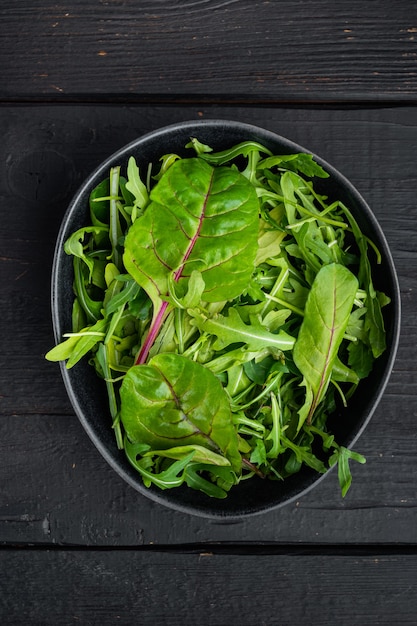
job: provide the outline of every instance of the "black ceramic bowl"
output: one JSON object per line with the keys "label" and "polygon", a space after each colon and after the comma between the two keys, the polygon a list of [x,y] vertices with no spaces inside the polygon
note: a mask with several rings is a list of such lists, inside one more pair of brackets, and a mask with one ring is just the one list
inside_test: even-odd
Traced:
{"label": "black ceramic bowl", "polygon": [[[299,497],[319,482],[323,476],[307,468],[281,482],[252,479],[233,488],[225,500],[215,500],[187,487],[165,491],[144,487],[140,476],[130,465],[123,452],[117,449],[108,409],[106,392],[102,383],[85,359],[68,371],[61,362],[62,374],[71,403],[84,428],[102,455],[120,476],[138,491],[154,501],[177,510],[204,517],[237,519],[279,507]],[[219,151],[245,140],[256,140],[277,154],[284,154],[309,151],[292,142],[264,129],[238,122],[218,120],[214,121],[193,121],[171,125],[145,135],[116,152],[100,165],[83,184],[69,206],[60,230],[55,253],[52,280],[52,309],[56,341],[61,341],[62,334],[71,330],[72,288],[72,259],[63,252],[63,244],[71,233],[89,222],[88,200],[91,190],[108,175],[109,168],[114,165],[126,166],[129,156],[134,155],[141,170],[145,171],[149,161],[155,162],[164,154],[171,152],[182,154],[191,136]],[[390,251],[380,226],[363,198],[347,179],[316,155],[316,159],[329,174],[329,178],[317,181],[318,190],[333,199],[340,199],[351,209],[363,232],[375,242],[382,254],[382,263],[374,268],[375,285],[390,296],[392,302],[384,309],[388,349],[376,362],[372,373],[357,390],[344,413],[328,423],[339,445],[351,447],[367,425],[384,391],[392,369],[398,342],[400,321],[400,300],[398,282]]]}

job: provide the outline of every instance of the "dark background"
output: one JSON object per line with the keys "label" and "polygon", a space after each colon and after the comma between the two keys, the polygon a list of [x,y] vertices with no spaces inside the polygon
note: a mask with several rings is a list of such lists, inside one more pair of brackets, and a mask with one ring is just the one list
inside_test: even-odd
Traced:
{"label": "dark background", "polygon": [[[293,1],[225,0],[69,0],[65,3],[0,1],[0,498],[0,623],[5,624],[104,624],[237,625],[417,624],[417,401],[416,397],[417,155],[417,5],[411,0]],[[56,235],[68,203],[86,176],[111,153],[147,131],[181,120],[230,118],[259,125],[297,142],[339,168],[365,197],[380,223],[390,245],[399,276],[403,306],[402,333],[396,364],[382,401],[355,448],[367,457],[367,465],[353,467],[353,487],[342,501],[334,471],[312,491],[282,509],[233,524],[184,515],[152,503],[124,483],[97,452],[75,416],[64,389],[58,366],[44,361],[44,354],[53,344],[50,305],[50,274]]]}

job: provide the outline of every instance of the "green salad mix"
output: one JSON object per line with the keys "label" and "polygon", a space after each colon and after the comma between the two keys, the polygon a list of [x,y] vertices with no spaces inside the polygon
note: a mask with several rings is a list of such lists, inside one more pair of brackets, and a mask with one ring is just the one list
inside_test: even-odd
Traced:
{"label": "green salad mix", "polygon": [[46,356],[51,361],[65,360],[68,369],[86,357],[105,383],[116,442],[146,484],[168,489],[185,484],[214,498],[224,498],[233,486],[252,477],[281,481],[305,465],[322,474],[336,463],[343,496],[351,485],[350,459],[365,463],[363,456],[338,444],[327,427],[328,417],[348,401],[386,347],[382,308],[390,299],[373,286],[371,258],[380,263],[379,249],[361,231],[349,208],[339,201],[331,202],[316,191],[313,180],[329,176],[310,154],[275,155],[259,143],[247,141],[217,153],[194,137],[187,146],[190,158],[168,153],[142,173],[131,156],[125,173],[117,166],[90,194],[90,222],[67,238],[64,251],[74,258],[72,329]]}

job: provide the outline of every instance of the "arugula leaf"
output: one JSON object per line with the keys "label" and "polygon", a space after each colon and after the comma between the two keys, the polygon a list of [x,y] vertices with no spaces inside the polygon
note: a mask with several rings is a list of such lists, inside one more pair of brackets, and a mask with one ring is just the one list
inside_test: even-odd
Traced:
{"label": "arugula leaf", "polygon": [[107,321],[103,319],[79,332],[72,335],[65,341],[52,348],[45,356],[46,359],[52,361],[59,361],[68,359],[66,366],[68,370],[72,367],[94,347],[99,341],[104,339]]}
{"label": "arugula leaf", "polygon": [[207,150],[207,146],[202,146],[202,144],[197,144],[194,139],[189,146],[195,148],[201,158],[210,163],[217,166],[226,164],[240,156],[248,157],[252,152],[271,154],[271,152],[266,147],[255,141],[248,141],[242,142],[228,149],[214,153],[210,150]]}
{"label": "arugula leaf", "polygon": [[153,456],[155,455],[172,459],[180,460],[186,457],[191,453],[193,453],[192,458],[194,462],[220,466],[230,466],[230,461],[222,455],[216,453],[206,447],[195,444],[193,445],[186,445],[178,446],[164,450],[165,449],[157,450],[152,450],[147,452],[142,456]]}
{"label": "arugula leaf", "polygon": [[[137,164],[135,159],[133,156],[129,158],[127,170],[128,180],[125,185],[127,190],[134,196],[134,208],[137,216],[137,211],[144,210],[149,202],[149,195],[145,184],[142,182]],[[135,222],[135,214],[131,220]]]}
{"label": "arugula leaf", "polygon": [[372,351],[374,358],[378,358],[386,349],[386,336],[381,308],[381,301],[379,296],[373,285],[371,266],[368,255],[368,244],[356,221],[350,211],[342,204],[344,213],[345,213],[349,221],[358,246],[361,253],[358,277],[361,285],[365,290],[367,294],[366,302],[365,325],[369,338],[368,344]]}
{"label": "arugula leaf", "polygon": [[265,347],[271,347],[281,351],[289,350],[294,346],[295,339],[282,330],[278,333],[271,333],[254,317],[250,325],[244,323],[236,310],[232,308],[228,310],[228,317],[219,314],[209,318],[203,313],[196,310],[190,310],[189,313],[193,318],[191,324],[197,327],[202,331],[216,336],[217,338],[213,345],[213,350],[220,350],[234,343],[242,343],[246,344],[248,350],[259,350]]}
{"label": "arugula leaf", "polygon": [[329,460],[329,465],[331,466],[337,463],[338,467],[338,478],[341,489],[342,497],[345,497],[351,485],[352,479],[351,471],[349,465],[349,460],[354,460],[362,464],[366,463],[366,460],[364,456],[345,447],[341,446],[336,446],[336,448]]}
{"label": "arugula leaf", "polygon": [[94,269],[94,261],[85,254],[83,241],[87,234],[97,234],[105,232],[107,233],[109,229],[105,226],[86,226],[75,231],[67,240],[64,245],[64,249],[67,254],[82,259],[87,266],[91,277]]}
{"label": "arugula leaf", "polygon": [[258,167],[261,168],[270,169],[274,167],[279,167],[296,172],[300,172],[309,177],[315,177],[326,178],[330,175],[316,162],[311,154],[299,153],[300,154],[280,155],[282,156],[276,155],[268,157],[259,162]]}

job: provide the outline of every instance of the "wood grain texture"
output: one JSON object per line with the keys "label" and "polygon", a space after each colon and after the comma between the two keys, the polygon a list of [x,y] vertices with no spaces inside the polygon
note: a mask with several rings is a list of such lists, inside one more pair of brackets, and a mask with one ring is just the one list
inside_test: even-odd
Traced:
{"label": "wood grain texture", "polygon": [[[416,311],[417,241],[415,196],[417,183],[414,155],[417,142],[417,114],[414,108],[241,107],[109,106],[25,106],[0,108],[0,159],[6,165],[0,174],[0,329],[2,340],[0,356],[0,543],[75,544],[86,546],[117,546],[191,544],[215,542],[257,542],[330,544],[417,543],[417,497],[415,487],[417,471],[417,444],[415,424],[417,409],[415,348],[417,336]],[[403,334],[394,372],[380,406],[356,447],[369,459],[365,466],[354,467],[353,488],[345,500],[341,500],[334,471],[314,491],[287,507],[237,524],[201,520],[156,506],[124,484],[96,451],[73,414],[56,365],[45,362],[43,356],[53,342],[49,306],[50,269],[57,231],[71,195],[94,167],[115,150],[144,132],[175,121],[202,118],[232,118],[264,126],[305,146],[338,167],[362,192],[380,221],[391,246],[399,274],[403,299]]]}
{"label": "wood grain texture", "polygon": [[175,626],[279,625],[286,626],[297,624],[324,626],[360,624],[414,625],[417,606],[417,557],[377,554],[366,556],[317,556],[285,554],[241,555],[143,553],[132,551],[14,551],[0,552],[0,618],[7,625],[38,624],[49,626],[76,624],[91,625],[169,624]]}
{"label": "wood grain texture", "polygon": [[129,0],[102,0],[93,4],[78,0],[58,4],[41,0],[16,0],[1,9],[2,25],[0,35],[1,99],[13,99],[37,97],[56,98],[87,97],[92,95],[146,98],[151,96],[248,102],[416,100],[417,91],[416,69],[417,51],[417,7],[411,0],[382,0],[364,3],[360,0],[341,1],[336,5],[330,0],[274,2],[270,0],[161,0],[157,2]]}

